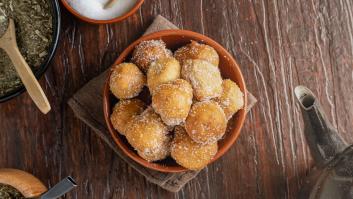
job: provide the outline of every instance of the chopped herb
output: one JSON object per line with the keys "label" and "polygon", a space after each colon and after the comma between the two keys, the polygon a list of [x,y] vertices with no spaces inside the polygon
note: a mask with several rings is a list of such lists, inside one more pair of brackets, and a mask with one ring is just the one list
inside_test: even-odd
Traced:
{"label": "chopped herb", "polygon": [[[52,8],[49,0],[0,0],[0,38],[6,30],[8,26],[8,18],[14,19],[16,28],[16,38],[21,53],[29,65],[34,71],[39,68],[41,64],[45,61],[52,39],[53,32],[52,15]],[[22,84],[17,74],[11,61],[4,50],[0,49],[0,97],[1,97],[23,85]]]}
{"label": "chopped herb", "polygon": [[18,190],[13,187],[8,185],[0,184],[0,198],[3,199],[25,199],[25,197],[23,197],[23,196]]}

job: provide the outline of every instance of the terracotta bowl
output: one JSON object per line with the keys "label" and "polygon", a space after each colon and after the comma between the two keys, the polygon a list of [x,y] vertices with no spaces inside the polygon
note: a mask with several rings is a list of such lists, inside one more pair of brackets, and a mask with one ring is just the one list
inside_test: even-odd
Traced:
{"label": "terracotta bowl", "polygon": [[[125,62],[129,62],[133,51],[136,45],[138,45],[141,41],[159,39],[164,41],[169,49],[174,50],[189,43],[192,40],[200,42],[211,46],[216,49],[220,57],[220,63],[219,67],[223,78],[228,78],[236,82],[239,86],[242,92],[246,93],[246,88],[242,73],[235,59],[219,44],[213,40],[201,34],[184,30],[165,30],[144,36],[133,43],[123,51],[115,62],[113,66]],[[151,163],[141,158],[129,144],[124,136],[120,135],[113,127],[110,120],[110,116],[112,112],[113,107],[118,101],[111,93],[109,89],[109,82],[110,74],[109,74],[104,87],[103,100],[104,117],[109,130],[115,142],[122,150],[125,154],[135,161],[148,168],[159,171],[172,173],[186,171],[189,170],[179,165],[173,160],[170,158],[162,161]],[[237,112],[228,124],[228,130],[223,139],[218,142],[219,150],[218,152],[211,162],[215,161],[225,154],[237,139],[244,122],[246,115],[245,111],[246,107],[243,109]],[[148,91],[144,91],[140,97],[143,99]],[[244,94],[245,107],[247,103],[247,98]]]}
{"label": "terracotta bowl", "polygon": [[71,5],[66,1],[68,0],[61,0],[61,1],[65,8],[75,16],[83,21],[94,24],[108,24],[120,22],[124,20],[135,13],[142,5],[144,1],[145,0],[138,0],[138,1],[135,5],[130,11],[123,15],[109,20],[97,20],[86,17],[77,12],[76,10],[71,7]]}

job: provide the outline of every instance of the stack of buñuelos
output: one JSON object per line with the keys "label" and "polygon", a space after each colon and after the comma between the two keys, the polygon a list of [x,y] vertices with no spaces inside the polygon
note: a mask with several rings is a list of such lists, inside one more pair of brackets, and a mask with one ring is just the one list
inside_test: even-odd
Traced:
{"label": "stack of bu\u00f1uelos", "polygon": [[[172,51],[166,48],[166,44],[161,40],[142,41],[135,49],[130,63],[123,63],[113,67],[110,79],[110,89],[114,96],[120,100],[114,107],[111,116],[111,122],[114,128],[121,134],[125,136],[130,144],[142,158],[150,162],[162,160],[170,156],[180,165],[191,170],[199,170],[205,167],[212,159],[218,151],[217,142],[225,135],[228,121],[234,114],[244,106],[244,95],[236,83],[229,79],[223,80],[219,68],[219,54],[210,46],[193,41],[175,51],[173,56]],[[148,87],[152,103],[148,105],[138,97],[144,86]]]}

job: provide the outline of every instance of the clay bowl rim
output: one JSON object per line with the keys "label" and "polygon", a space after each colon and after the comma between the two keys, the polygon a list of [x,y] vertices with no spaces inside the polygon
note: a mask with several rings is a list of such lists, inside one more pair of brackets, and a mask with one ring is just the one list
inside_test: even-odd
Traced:
{"label": "clay bowl rim", "polygon": [[134,7],[127,12],[127,13],[123,15],[112,19],[106,20],[98,20],[87,17],[82,15],[73,8],[72,7],[67,1],[68,0],[61,0],[62,3],[67,10],[75,16],[81,20],[92,24],[109,24],[116,23],[120,22],[124,20],[132,15],[137,12],[137,10],[141,7],[145,0],[138,0],[138,1],[134,6]]}
{"label": "clay bowl rim", "polygon": [[[215,41],[208,37],[199,33],[186,30],[162,30],[164,31],[155,32],[142,37],[138,39],[131,44],[123,51],[110,68],[125,61],[133,51],[136,45],[143,41],[147,40],[160,39],[163,37],[168,36],[187,37],[191,40],[200,41],[214,47],[219,54],[226,57],[230,60],[233,69],[238,75],[239,82],[236,82],[244,94],[244,108],[236,113],[239,126],[233,126],[223,145],[209,164],[210,164],[217,160],[225,154],[235,142],[239,136],[246,117],[247,99],[247,91],[245,82],[240,68],[236,61],[228,51]],[[179,165],[177,166],[167,166],[152,162],[148,162],[137,155],[135,151],[131,150],[120,137],[119,133],[114,129],[110,121],[110,113],[112,108],[110,100],[111,95],[109,87],[109,79],[111,74],[110,70],[106,79],[103,92],[103,105],[104,117],[109,131],[114,141],[127,156],[147,168],[162,172],[173,173],[184,172],[190,170]],[[235,75],[234,77],[230,79],[235,79]]]}

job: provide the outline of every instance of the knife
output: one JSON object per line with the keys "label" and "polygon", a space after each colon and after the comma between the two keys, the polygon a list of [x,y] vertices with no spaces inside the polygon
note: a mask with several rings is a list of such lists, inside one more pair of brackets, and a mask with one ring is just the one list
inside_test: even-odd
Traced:
{"label": "knife", "polygon": [[63,195],[70,191],[77,186],[77,185],[74,179],[70,176],[67,177],[50,189],[39,198],[42,199],[54,199],[58,198]]}

